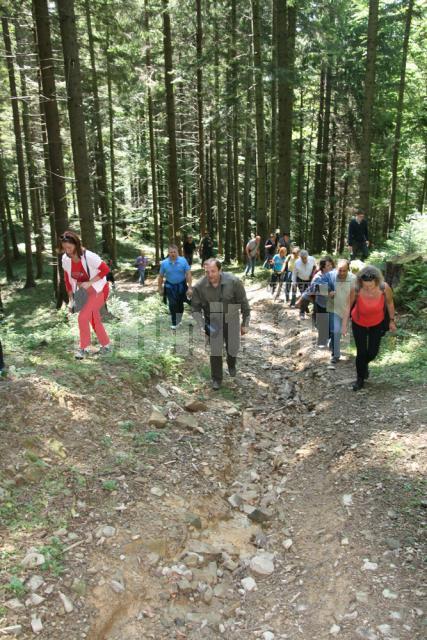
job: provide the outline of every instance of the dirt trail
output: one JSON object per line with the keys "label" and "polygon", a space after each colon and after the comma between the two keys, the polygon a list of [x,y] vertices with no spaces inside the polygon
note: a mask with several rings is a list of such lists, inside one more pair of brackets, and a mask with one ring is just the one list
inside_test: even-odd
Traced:
{"label": "dirt trail", "polygon": [[[57,421],[69,405],[74,417],[60,435],[68,454],[88,480],[86,489],[75,493],[81,508],[69,527],[83,544],[70,552],[60,587],[74,600],[75,610],[65,618],[49,605],[45,607],[43,637],[58,640],[68,637],[92,640],[191,639],[223,637],[236,640],[252,638],[320,640],[328,638],[417,640],[425,637],[425,592],[422,587],[422,526],[425,522],[425,502],[419,495],[422,474],[426,467],[425,408],[422,388],[400,389],[371,380],[366,390],[357,394],[350,390],[354,364],[349,358],[328,370],[328,355],[314,348],[310,321],[300,322],[295,312],[280,304],[274,304],[265,288],[254,284],[248,289],[253,312],[251,330],[244,340],[237,379],[225,378],[223,392],[211,392],[203,379],[190,389],[185,383],[208,357],[199,342],[179,382],[156,381],[141,395],[138,389],[118,384],[113,406],[103,407],[102,396],[97,394],[83,407],[93,428],[83,436],[85,457],[76,437],[78,398],[67,398],[55,408]],[[146,424],[153,404],[168,415],[169,425],[156,441],[138,451],[131,467],[125,462],[134,438],[113,430],[113,424],[125,420]],[[116,471],[117,489],[106,500],[94,479],[97,473],[104,477],[109,454],[99,452],[99,441],[108,426],[108,433],[114,436],[114,455],[122,454],[123,462]],[[191,414],[181,408],[192,399],[202,401],[201,411]],[[72,588],[78,578],[87,588],[78,598]],[[18,407],[23,411],[28,398],[24,387]],[[40,412],[47,409],[40,391]],[[193,332],[184,321],[183,331]]]}

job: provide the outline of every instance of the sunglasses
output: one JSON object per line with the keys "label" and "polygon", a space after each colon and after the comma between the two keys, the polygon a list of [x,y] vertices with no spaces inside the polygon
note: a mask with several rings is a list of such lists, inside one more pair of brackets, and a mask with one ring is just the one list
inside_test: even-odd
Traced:
{"label": "sunglasses", "polygon": [[375,280],[376,276],[373,274],[364,274],[361,276],[361,280],[366,282]]}
{"label": "sunglasses", "polygon": [[60,240],[62,241],[69,242],[75,244],[76,244],[76,242],[74,238],[66,234],[64,234],[60,236]]}

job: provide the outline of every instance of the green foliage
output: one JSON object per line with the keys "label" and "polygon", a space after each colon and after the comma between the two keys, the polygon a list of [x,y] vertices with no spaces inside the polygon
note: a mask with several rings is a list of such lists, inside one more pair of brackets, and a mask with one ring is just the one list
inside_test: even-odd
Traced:
{"label": "green foliage", "polygon": [[427,263],[420,259],[419,261],[411,263],[405,266],[398,286],[395,292],[395,300],[398,307],[405,309],[415,314],[421,309],[427,307],[427,283],[426,279]]}
{"label": "green foliage", "polygon": [[8,584],[5,585],[5,590],[11,593],[16,597],[23,597],[27,591],[23,581],[15,576],[13,576],[10,580]]}
{"label": "green foliage", "polygon": [[381,268],[385,268],[385,262],[396,256],[413,253],[421,253],[427,256],[427,215],[412,217],[401,225],[382,246],[381,248],[372,252],[369,257],[369,262],[376,265]]}
{"label": "green foliage", "polygon": [[116,491],[118,488],[118,482],[115,480],[104,480],[102,484],[102,488],[106,491],[111,492]]}
{"label": "green foliage", "polygon": [[45,562],[41,565],[41,569],[45,571],[51,571],[56,577],[62,574],[64,570],[63,562],[64,558],[64,547],[58,537],[52,537],[49,544],[41,547],[37,550],[45,557]]}

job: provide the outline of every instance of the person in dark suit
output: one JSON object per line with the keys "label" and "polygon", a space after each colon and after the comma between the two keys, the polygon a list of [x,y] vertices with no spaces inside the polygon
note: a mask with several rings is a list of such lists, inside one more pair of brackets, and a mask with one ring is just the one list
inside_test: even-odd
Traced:
{"label": "person in dark suit", "polygon": [[359,210],[349,224],[348,235],[348,246],[350,253],[350,259],[353,260],[357,258],[360,253],[362,262],[368,255],[369,240],[368,233],[368,227],[364,212]]}

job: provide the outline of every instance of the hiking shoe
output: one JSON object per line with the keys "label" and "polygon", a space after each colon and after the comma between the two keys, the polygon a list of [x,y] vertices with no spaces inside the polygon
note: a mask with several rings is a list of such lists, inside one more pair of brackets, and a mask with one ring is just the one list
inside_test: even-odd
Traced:
{"label": "hiking shoe", "polygon": [[221,386],[221,382],[217,380],[213,379],[212,382],[212,390],[216,390],[215,391],[219,390]]}
{"label": "hiking shoe", "polygon": [[99,355],[107,355],[111,354],[112,350],[110,343],[109,345],[103,346],[101,346],[98,352]]}
{"label": "hiking shoe", "polygon": [[331,356],[330,361],[331,364],[335,364],[339,361],[339,357],[335,356]]}
{"label": "hiking shoe", "polygon": [[89,353],[89,351],[90,350],[86,349],[79,348],[75,353],[75,359],[81,360],[85,358]]}
{"label": "hiking shoe", "polygon": [[237,373],[235,365],[234,367],[229,367],[228,370],[230,377],[236,377]]}
{"label": "hiking shoe", "polygon": [[305,320],[305,313],[300,313],[299,318],[301,320]]}
{"label": "hiking shoe", "polygon": [[357,378],[357,380],[353,383],[352,387],[354,391],[357,391],[363,388],[364,384],[364,379],[362,378]]}

